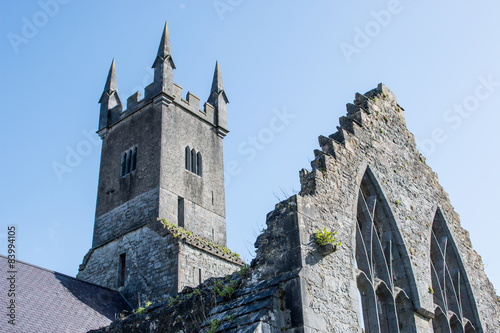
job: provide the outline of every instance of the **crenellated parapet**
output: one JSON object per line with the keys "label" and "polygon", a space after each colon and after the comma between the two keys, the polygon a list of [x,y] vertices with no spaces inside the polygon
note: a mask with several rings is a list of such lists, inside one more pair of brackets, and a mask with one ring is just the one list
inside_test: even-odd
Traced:
{"label": "crenellated parapet", "polygon": [[183,98],[182,87],[173,81],[175,66],[172,55],[167,23],[165,25],[157,55],[153,64],[154,74],[154,81],[146,87],[143,99],[139,90],[127,98],[127,104],[125,110],[118,95],[115,63],[114,58],[110,69],[104,91],[99,102],[101,106],[98,133],[103,138],[108,129],[137,111],[152,103],[161,95],[161,100],[169,104],[173,103],[192,115],[214,127],[217,134],[223,138],[227,135],[227,106],[229,102],[223,86],[219,64],[216,62],[212,86],[208,100],[201,106],[199,97],[189,91]]}

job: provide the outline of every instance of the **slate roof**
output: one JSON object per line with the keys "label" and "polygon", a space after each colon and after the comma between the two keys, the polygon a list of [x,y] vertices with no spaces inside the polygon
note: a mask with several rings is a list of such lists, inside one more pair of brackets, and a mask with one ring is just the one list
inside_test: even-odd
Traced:
{"label": "slate roof", "polygon": [[[62,274],[16,260],[15,268],[16,272],[16,295],[15,299],[16,309],[16,326],[7,323],[7,316],[3,314],[0,320],[0,331],[8,333],[12,332],[21,333],[75,333],[84,332],[101,327],[106,326],[115,319],[115,315],[125,310],[131,311],[130,306],[119,292],[90,283]],[[8,264],[6,256],[0,255],[0,278],[1,284],[0,301],[4,314],[6,305],[10,300],[7,294],[8,284]]]}

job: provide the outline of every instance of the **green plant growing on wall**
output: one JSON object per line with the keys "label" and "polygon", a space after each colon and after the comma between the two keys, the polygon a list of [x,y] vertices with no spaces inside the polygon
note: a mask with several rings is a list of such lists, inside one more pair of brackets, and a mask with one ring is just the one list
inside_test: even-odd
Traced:
{"label": "green plant growing on wall", "polygon": [[[198,289],[194,289],[193,292],[192,292],[188,294],[187,293],[187,297],[186,295],[187,299],[191,299],[193,297],[197,295],[200,295],[201,293],[202,292]],[[170,307],[170,302],[169,305]]]}
{"label": "green plant growing on wall", "polygon": [[[224,298],[228,297],[228,298],[232,296],[238,284],[236,280],[231,280],[230,279],[229,284],[225,284],[221,281],[217,280],[218,281],[215,281],[214,289],[213,289],[215,293],[219,296]],[[228,280],[223,280],[226,281]]]}
{"label": "green plant growing on wall", "polygon": [[220,296],[223,297],[231,297],[234,292],[234,288],[229,285],[226,285],[219,293]]}
{"label": "green plant growing on wall", "polygon": [[192,232],[188,231],[183,228],[168,222],[164,217],[161,221],[164,227],[169,229],[169,230],[175,239],[181,236],[185,237],[189,237],[196,240],[201,243],[213,249],[217,249],[221,251],[225,254],[233,257],[238,259],[242,259],[239,253],[233,252],[226,247],[224,247],[218,244],[215,244],[202,238],[194,236]]}
{"label": "green plant growing on wall", "polygon": [[171,230],[174,237],[176,238],[181,235],[190,236],[193,234],[183,228],[168,222],[166,219],[161,219],[162,223]]}
{"label": "green plant growing on wall", "polygon": [[133,312],[136,314],[140,315],[144,313],[145,309],[144,307],[140,307],[138,308]]}
{"label": "green plant growing on wall", "polygon": [[180,293],[179,295],[178,293],[174,299],[171,295],[168,299],[168,306],[171,306],[177,303],[179,303],[179,305],[182,301]]}
{"label": "green plant growing on wall", "polygon": [[327,232],[326,227],[322,230],[318,230],[315,235],[315,239],[316,243],[320,246],[323,246],[328,244],[332,244],[335,246],[341,246],[343,242],[337,242],[336,238],[337,232],[332,231],[328,231]]}
{"label": "green plant growing on wall", "polygon": [[243,265],[245,266],[240,267],[240,270],[236,273],[238,274],[242,277],[246,276],[246,274],[247,274],[250,267],[248,264]]}
{"label": "green plant growing on wall", "polygon": [[153,303],[149,301],[147,301],[144,307],[140,306],[134,311],[134,313],[140,315],[144,313],[146,309],[147,308]]}
{"label": "green plant growing on wall", "polygon": [[328,179],[328,175],[327,171],[325,167],[319,167],[318,170],[322,172],[320,173],[322,173],[324,178],[327,179]]}
{"label": "green plant growing on wall", "polygon": [[220,324],[220,320],[218,320],[214,318],[210,320],[210,328],[208,328],[206,332],[209,333],[215,333],[217,330]]}

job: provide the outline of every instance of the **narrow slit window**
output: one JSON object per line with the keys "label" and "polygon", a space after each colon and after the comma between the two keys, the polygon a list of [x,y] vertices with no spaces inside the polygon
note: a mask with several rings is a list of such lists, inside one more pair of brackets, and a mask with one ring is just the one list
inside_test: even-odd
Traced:
{"label": "narrow slit window", "polygon": [[119,262],[118,281],[119,282],[118,285],[119,287],[124,286],[125,282],[126,274],[126,254],[124,253],[120,255]]}
{"label": "narrow slit window", "polygon": [[198,284],[201,284],[202,282],[202,272],[201,267],[198,271]]}
{"label": "narrow slit window", "polygon": [[178,197],[178,226],[180,227],[184,227],[184,200],[182,197]]}

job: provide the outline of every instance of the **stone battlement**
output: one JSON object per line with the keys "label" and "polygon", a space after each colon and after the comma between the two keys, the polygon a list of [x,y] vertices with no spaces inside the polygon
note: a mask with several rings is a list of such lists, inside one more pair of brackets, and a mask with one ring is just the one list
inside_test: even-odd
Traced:
{"label": "stone battlement", "polygon": [[[189,91],[186,93],[185,98],[182,98],[182,87],[174,82],[173,87],[173,95],[169,96],[172,102],[176,104],[189,113],[198,118],[214,126],[216,125],[215,118],[215,108],[210,103],[206,102],[203,105],[203,109],[200,108],[200,98]],[[140,110],[148,104],[154,102],[155,96],[147,92],[152,90],[154,83],[152,83],[145,88],[145,97],[141,99],[141,93],[138,91],[131,95],[127,100],[126,110],[121,110],[121,105],[117,106],[113,109],[109,112],[116,114],[109,122],[107,126],[112,126],[131,115],[137,111]]]}
{"label": "stone battlement", "polygon": [[155,104],[158,97],[162,95],[161,100],[167,103],[174,103],[184,110],[201,120],[215,127],[219,136],[223,137],[228,133],[227,126],[227,106],[228,100],[222,83],[222,79],[218,62],[216,64],[210,95],[208,100],[200,110],[200,98],[188,91],[184,99],[182,96],[182,87],[173,81],[173,73],[176,68],[172,58],[168,29],[167,25],[165,25],[158,52],[153,64],[154,74],[154,81],[145,88],[143,100],[139,91],[128,97],[125,110],[118,93],[115,63],[114,58],[110,69],[103,93],[99,101],[101,108],[98,132],[101,137],[105,136],[108,129],[151,103]]}

